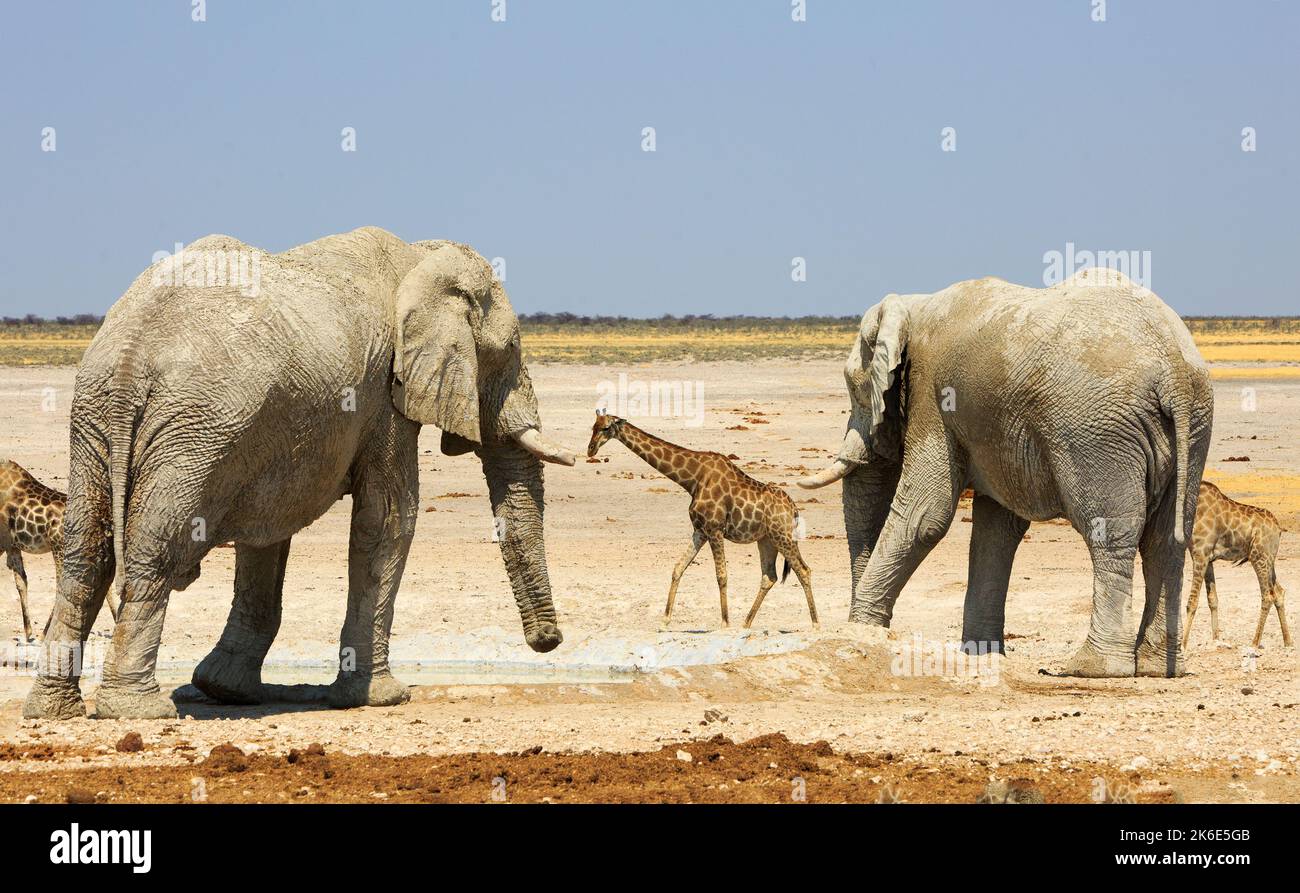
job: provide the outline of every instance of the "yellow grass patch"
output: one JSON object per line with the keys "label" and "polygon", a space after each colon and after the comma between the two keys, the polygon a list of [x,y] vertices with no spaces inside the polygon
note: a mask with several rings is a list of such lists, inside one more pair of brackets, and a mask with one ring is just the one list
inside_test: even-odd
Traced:
{"label": "yellow grass patch", "polygon": [[1210,371],[1211,378],[1215,380],[1276,379],[1293,379],[1300,378],[1300,366],[1255,366],[1225,367],[1212,365]]}
{"label": "yellow grass patch", "polygon": [[31,325],[0,326],[0,365],[75,365],[90,343],[97,329],[95,325],[74,325],[35,324]]}
{"label": "yellow grass patch", "polygon": [[1203,357],[1208,363],[1225,362],[1258,362],[1275,363],[1300,362],[1300,341],[1278,342],[1238,342],[1197,345]]}
{"label": "yellow grass patch", "polygon": [[529,361],[595,363],[620,362],[645,362],[676,359],[717,360],[847,353],[856,325],[813,325],[791,322],[759,327],[654,326],[632,320],[626,324],[592,326],[570,325],[522,326],[522,338],[525,354]]}
{"label": "yellow grass patch", "polygon": [[[548,323],[522,321],[524,355],[533,362],[572,363],[648,362],[683,359],[715,360],[847,354],[858,324],[856,319],[832,320],[735,319],[676,321],[637,320]],[[1215,379],[1300,377],[1300,319],[1273,319],[1187,319],[1187,323],[1204,358],[1210,363],[1260,363],[1262,368],[1230,367],[1213,369]],[[44,324],[0,325],[0,365],[75,364],[95,334],[97,326]]]}

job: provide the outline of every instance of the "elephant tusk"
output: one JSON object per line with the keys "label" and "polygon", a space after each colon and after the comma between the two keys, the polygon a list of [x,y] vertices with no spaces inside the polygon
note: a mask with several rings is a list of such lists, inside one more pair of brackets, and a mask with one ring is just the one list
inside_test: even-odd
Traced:
{"label": "elephant tusk", "polygon": [[830,467],[815,475],[799,479],[796,482],[799,487],[806,489],[817,489],[842,479],[853,469],[853,464],[838,458]]}
{"label": "elephant tusk", "polygon": [[536,428],[528,428],[513,436],[519,445],[538,458],[544,461],[569,466],[575,465],[576,459],[574,454],[545,440]]}

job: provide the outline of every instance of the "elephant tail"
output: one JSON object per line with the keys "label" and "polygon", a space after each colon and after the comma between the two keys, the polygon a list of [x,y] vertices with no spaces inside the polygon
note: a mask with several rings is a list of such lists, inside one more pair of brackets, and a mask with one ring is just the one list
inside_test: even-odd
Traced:
{"label": "elephant tail", "polygon": [[134,333],[130,333],[120,354],[111,392],[109,418],[109,461],[115,578],[114,585],[120,613],[125,602],[127,581],[125,560],[126,552],[126,510],[130,479],[129,472],[137,415],[135,395],[137,381],[135,355]]}
{"label": "elephant tail", "polygon": [[[1160,394],[1162,411],[1172,420],[1174,426],[1175,480],[1176,493],[1175,498],[1174,539],[1180,545],[1185,544],[1186,533],[1185,528],[1187,520],[1194,512],[1194,505],[1188,506],[1188,481],[1190,426],[1190,410],[1189,401],[1184,397],[1172,396],[1162,388]],[[1189,385],[1182,384],[1181,390],[1186,391]]]}

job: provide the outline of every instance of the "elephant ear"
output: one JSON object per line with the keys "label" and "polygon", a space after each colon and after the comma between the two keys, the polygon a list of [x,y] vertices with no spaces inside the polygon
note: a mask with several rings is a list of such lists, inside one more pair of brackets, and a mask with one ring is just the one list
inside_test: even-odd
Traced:
{"label": "elephant ear", "polygon": [[463,452],[482,442],[479,417],[478,362],[473,317],[479,308],[465,295],[446,289],[438,273],[439,258],[431,255],[409,272],[398,287],[395,303],[395,346],[392,395],[396,408],[412,421],[434,425],[442,429],[444,444]]}
{"label": "elephant ear", "polygon": [[886,395],[895,382],[897,370],[901,364],[908,336],[908,322],[907,309],[902,298],[896,294],[891,294],[882,302],[870,371],[871,415],[869,435],[874,438],[886,414]]}

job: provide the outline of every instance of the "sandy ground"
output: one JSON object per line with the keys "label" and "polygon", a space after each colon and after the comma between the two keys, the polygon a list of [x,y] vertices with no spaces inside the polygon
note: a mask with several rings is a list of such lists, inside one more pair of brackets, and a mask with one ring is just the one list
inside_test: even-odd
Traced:
{"label": "sandy ground", "polygon": [[[441,457],[433,429],[422,436],[420,523],[400,595],[392,639],[396,675],[416,687],[408,706],[339,712],[286,703],[243,709],[185,702],[176,721],[24,721],[20,708],[31,679],[14,669],[0,670],[0,800],[191,799],[195,776],[212,780],[212,799],[492,799],[502,771],[513,799],[788,799],[799,759],[818,770],[807,799],[974,799],[990,779],[1029,780],[1049,799],[1099,799],[1094,778],[1129,786],[1138,800],[1300,801],[1300,676],[1295,649],[1283,649],[1274,618],[1257,655],[1248,649],[1260,603],[1253,571],[1216,564],[1225,642],[1209,642],[1208,608],[1199,609],[1186,678],[1090,681],[1051,677],[1087,633],[1091,596],[1087,553],[1075,531],[1060,523],[1034,524],[1018,555],[1007,606],[1008,655],[972,676],[899,661],[899,649],[956,640],[960,626],[970,525],[968,507],[903,592],[888,639],[848,623],[849,577],[838,486],[812,494],[793,488],[793,478],[826,462],[842,434],[846,405],[839,358],[615,367],[534,365],[531,370],[549,434],[577,449],[584,449],[601,383],[689,382],[703,387],[702,416],[636,418],[647,429],[687,446],[735,454],[756,478],[786,483],[808,525],[802,552],[811,565],[823,629],[813,635],[795,578],[770,592],[752,632],[738,629],[759,582],[755,547],[728,547],[732,630],[719,630],[717,591],[707,550],[683,580],[671,630],[659,628],[671,567],[690,540],[686,495],[616,443],[604,447],[601,462],[547,470],[548,562],[566,643],[545,657],[527,650],[493,536],[485,485],[473,457]],[[1216,380],[1216,432],[1208,475],[1231,496],[1273,509],[1286,526],[1277,572],[1290,589],[1300,548],[1300,382],[1264,376]],[[344,610],[348,503],[345,499],[293,541],[280,637],[269,658],[268,682],[329,682]],[[4,451],[49,484],[66,485],[71,367],[0,368],[0,393],[7,405]],[[201,579],[171,599],[158,672],[163,686],[179,686],[220,635],[231,596],[234,550],[219,547],[204,562]],[[27,557],[34,625],[41,626],[54,598],[50,558]],[[760,796],[714,765],[729,760],[749,767],[757,748],[775,746],[795,755],[750,766],[767,787]],[[0,615],[8,663],[23,658],[16,595]],[[288,762],[289,751],[320,744],[333,768],[303,780],[303,761]],[[228,742],[241,748],[252,771],[230,770],[211,749]],[[775,732],[789,740],[743,745],[701,743],[720,735],[739,743]],[[129,731],[141,735],[141,750],[115,748]],[[573,771],[595,761],[609,771]],[[94,637],[91,658],[108,640]]]}

